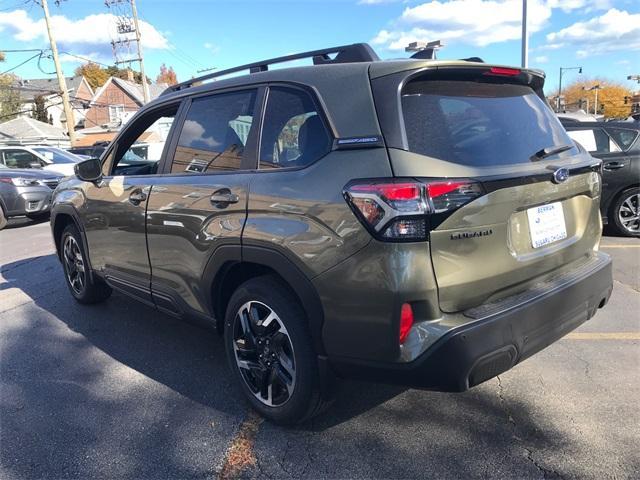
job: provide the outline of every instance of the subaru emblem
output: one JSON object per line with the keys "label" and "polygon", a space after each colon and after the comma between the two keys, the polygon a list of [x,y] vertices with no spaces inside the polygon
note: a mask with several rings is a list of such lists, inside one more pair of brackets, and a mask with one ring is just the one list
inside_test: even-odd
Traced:
{"label": "subaru emblem", "polygon": [[553,172],[553,182],[557,184],[565,182],[568,178],[569,178],[570,174],[569,170],[566,168],[559,168]]}

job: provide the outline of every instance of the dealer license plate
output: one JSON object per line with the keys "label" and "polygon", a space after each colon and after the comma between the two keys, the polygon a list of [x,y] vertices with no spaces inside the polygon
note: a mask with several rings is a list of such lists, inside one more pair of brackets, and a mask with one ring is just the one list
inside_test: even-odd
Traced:
{"label": "dealer license plate", "polygon": [[567,236],[566,227],[562,204],[560,201],[553,203],[532,208],[527,210],[530,234],[533,248],[538,248],[566,238]]}

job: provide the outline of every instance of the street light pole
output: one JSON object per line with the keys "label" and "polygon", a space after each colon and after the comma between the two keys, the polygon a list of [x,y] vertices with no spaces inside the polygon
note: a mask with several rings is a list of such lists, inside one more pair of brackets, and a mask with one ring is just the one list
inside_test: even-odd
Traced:
{"label": "street light pole", "polygon": [[577,73],[581,74],[582,72],[582,67],[580,66],[578,67],[560,67],[559,74],[559,82],[558,95],[557,110],[559,113],[560,107],[560,98],[562,94],[562,81],[563,71],[576,70],[580,71]]}

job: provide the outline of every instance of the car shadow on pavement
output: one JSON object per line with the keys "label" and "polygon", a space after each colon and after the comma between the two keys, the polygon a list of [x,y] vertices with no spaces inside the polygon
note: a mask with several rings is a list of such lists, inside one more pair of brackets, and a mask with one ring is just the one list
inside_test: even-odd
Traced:
{"label": "car shadow on pavement", "polygon": [[[210,463],[201,467],[195,459],[223,458],[229,441],[247,412],[247,404],[234,383],[227,366],[221,338],[216,333],[168,316],[117,293],[102,305],[88,306],[77,305],[67,290],[56,255],[46,255],[4,265],[0,268],[3,321],[0,405],[4,442],[11,446],[0,453],[3,466],[22,477],[104,476],[107,470],[112,478],[164,478],[213,476]],[[464,394],[431,393],[391,386],[341,381],[335,403],[325,413],[296,428],[283,428],[264,422],[255,438],[256,472],[244,472],[251,476],[330,478],[352,476],[357,459],[358,477],[394,478],[439,477],[486,477],[497,471],[511,477],[554,477],[553,470],[542,465],[533,452],[537,449],[556,451],[567,447],[568,439],[528,404],[512,398],[507,403],[501,385],[492,381]],[[20,309],[20,315],[6,315],[10,309]]]}
{"label": "car shadow on pavement", "polygon": [[4,229],[13,229],[28,226],[40,224],[49,221],[49,215],[48,214],[30,218],[25,216],[23,217],[18,217],[10,218],[7,224]]}
{"label": "car shadow on pavement", "polygon": [[[221,337],[214,330],[174,318],[116,292],[104,303],[87,306],[77,304],[67,290],[59,262],[54,254],[15,262],[0,268],[4,283],[0,283],[0,292],[15,289],[23,293],[38,306],[65,324],[72,331],[80,335],[90,344],[125,366],[136,371],[201,404],[227,413],[236,414],[247,405],[229,371]],[[337,409],[331,408],[334,423],[341,423],[386,401],[405,390],[398,387],[341,382],[338,386],[352,400]],[[12,350],[41,348],[39,344],[30,342],[29,345],[7,344],[3,356],[11,355]],[[76,349],[78,339],[69,342],[70,353]],[[64,343],[56,346],[64,351]]]}

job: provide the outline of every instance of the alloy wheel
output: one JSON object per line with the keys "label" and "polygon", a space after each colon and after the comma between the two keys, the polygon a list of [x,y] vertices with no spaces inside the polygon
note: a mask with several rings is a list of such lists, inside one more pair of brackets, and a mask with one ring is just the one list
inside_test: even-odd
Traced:
{"label": "alloy wheel", "polygon": [[84,262],[79,246],[76,240],[73,236],[69,235],[64,239],[63,250],[63,257],[67,279],[69,284],[75,293],[79,295],[83,293],[86,283],[86,276]]}
{"label": "alloy wheel", "polygon": [[296,370],[293,346],[288,332],[278,315],[266,304],[256,301],[250,301],[241,306],[234,319],[233,334],[233,348],[236,362],[244,382],[256,398],[265,405],[272,407],[277,407],[283,405],[290,399],[295,387],[296,379]]}
{"label": "alloy wheel", "polygon": [[629,232],[634,234],[640,232],[640,193],[633,193],[623,200],[621,203],[617,213],[620,224]]}

